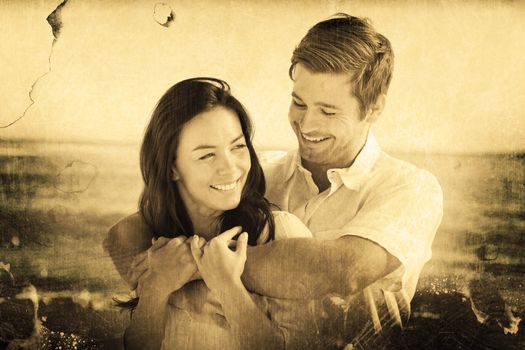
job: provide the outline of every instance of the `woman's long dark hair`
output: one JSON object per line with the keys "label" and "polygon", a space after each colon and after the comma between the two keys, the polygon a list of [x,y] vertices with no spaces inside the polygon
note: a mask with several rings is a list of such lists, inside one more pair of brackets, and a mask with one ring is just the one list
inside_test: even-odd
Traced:
{"label": "woman's long dark hair", "polygon": [[164,237],[189,236],[194,235],[193,226],[176,185],[172,179],[172,169],[176,159],[176,154],[181,132],[185,124],[199,114],[220,106],[226,108],[237,114],[250,156],[251,165],[239,204],[236,208],[224,212],[220,219],[219,231],[222,232],[235,226],[241,226],[249,235],[248,244],[255,245],[264,227],[268,224],[270,241],[274,239],[274,222],[269,203],[264,197],[266,187],[264,175],[252,144],[253,130],[250,118],[241,103],[231,95],[229,85],[224,81],[213,78],[192,78],[180,82],[171,87],[161,98],[155,108],[145,134],[140,153],[140,163],[144,184],[144,188],[139,203],[140,211],[155,237],[166,236]]}
{"label": "woman's long dark hair", "polygon": [[[241,196],[240,204],[235,208],[224,212],[220,218],[219,232],[223,232],[235,226],[240,226],[249,234],[248,244],[255,245],[264,228],[268,225],[268,241],[275,238],[275,224],[270,208],[270,204],[264,197],[266,187],[264,175],[252,144],[253,130],[250,118],[241,103],[231,95],[229,85],[224,81],[213,78],[192,78],[180,82],[171,87],[161,98],[155,108],[145,134],[140,153],[140,163],[144,186],[139,203],[140,212],[156,238],[161,237],[190,236],[194,234],[193,226],[176,185],[172,179],[172,168],[175,163],[178,144],[183,126],[199,114],[220,106],[227,108],[238,116],[241,127],[250,156],[251,166]],[[134,310],[138,302],[138,297],[127,301],[115,299],[117,306]]]}

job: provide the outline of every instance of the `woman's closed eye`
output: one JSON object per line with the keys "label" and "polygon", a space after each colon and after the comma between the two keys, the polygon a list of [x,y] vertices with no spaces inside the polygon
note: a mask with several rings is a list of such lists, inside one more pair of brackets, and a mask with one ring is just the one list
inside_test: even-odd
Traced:
{"label": "woman's closed eye", "polygon": [[205,160],[210,159],[215,156],[215,153],[208,153],[198,158],[200,160]]}
{"label": "woman's closed eye", "polygon": [[235,145],[233,148],[233,150],[241,150],[246,148],[248,146],[244,143],[242,143]]}

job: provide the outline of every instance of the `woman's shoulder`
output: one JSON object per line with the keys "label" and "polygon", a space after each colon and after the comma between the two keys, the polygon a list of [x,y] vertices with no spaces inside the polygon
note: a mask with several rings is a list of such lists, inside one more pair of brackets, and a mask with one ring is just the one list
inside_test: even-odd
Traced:
{"label": "woman's shoulder", "polygon": [[275,225],[275,239],[281,239],[299,237],[312,237],[312,233],[300,219],[296,216],[288,212],[284,211],[272,211],[274,217]]}

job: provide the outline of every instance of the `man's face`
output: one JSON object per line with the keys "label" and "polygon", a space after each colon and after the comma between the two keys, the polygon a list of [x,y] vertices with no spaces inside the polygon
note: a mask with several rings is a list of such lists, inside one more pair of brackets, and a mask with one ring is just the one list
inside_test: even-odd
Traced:
{"label": "man's face", "polygon": [[362,119],[358,100],[352,93],[351,77],[347,73],[314,73],[301,64],[297,64],[294,73],[294,83],[292,95],[292,100],[289,111],[289,120],[298,140],[300,155],[304,161],[320,165],[327,165],[331,167],[345,167],[350,165],[364,144],[367,136],[370,125],[367,119]]}

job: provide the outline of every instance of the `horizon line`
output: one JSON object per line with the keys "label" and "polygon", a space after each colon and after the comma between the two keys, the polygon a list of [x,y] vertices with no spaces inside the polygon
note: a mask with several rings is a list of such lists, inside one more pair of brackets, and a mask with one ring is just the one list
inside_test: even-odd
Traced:
{"label": "horizon line", "polygon": [[[119,141],[111,139],[83,139],[79,140],[65,139],[61,140],[57,139],[33,138],[19,138],[15,137],[11,138],[0,137],[0,145],[12,143],[22,143],[39,144],[37,143],[58,144],[87,145],[103,145],[126,146],[140,146],[140,142],[135,142],[128,140],[123,140]],[[419,149],[415,150],[406,150],[390,148],[382,148],[389,153],[395,154],[430,155],[447,155],[480,156],[514,155],[515,155],[521,158],[525,156],[525,149],[512,150],[468,151],[442,151],[444,150],[428,151]],[[254,147],[264,151],[288,151],[293,149],[295,147],[285,147],[281,148],[269,147]]]}

